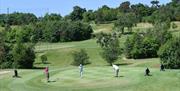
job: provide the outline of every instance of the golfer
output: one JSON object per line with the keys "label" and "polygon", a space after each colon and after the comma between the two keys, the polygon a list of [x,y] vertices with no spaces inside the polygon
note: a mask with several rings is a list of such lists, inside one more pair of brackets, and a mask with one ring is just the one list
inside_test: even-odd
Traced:
{"label": "golfer", "polygon": [[49,81],[49,70],[47,66],[45,69],[45,73],[47,81],[48,83]]}
{"label": "golfer", "polygon": [[80,71],[80,76],[82,79],[83,75],[83,65],[81,63],[79,67]]}
{"label": "golfer", "polygon": [[115,77],[118,77],[119,71],[119,67],[116,65],[112,65],[112,66],[115,71]]}

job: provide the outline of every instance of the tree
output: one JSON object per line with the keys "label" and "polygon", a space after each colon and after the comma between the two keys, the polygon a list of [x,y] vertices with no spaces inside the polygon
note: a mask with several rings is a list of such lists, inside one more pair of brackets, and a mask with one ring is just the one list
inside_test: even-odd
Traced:
{"label": "tree", "polygon": [[48,60],[46,55],[42,54],[44,55],[41,55],[41,60],[43,64],[47,63]]}
{"label": "tree", "polygon": [[1,69],[3,65],[2,65],[6,59],[5,55],[6,55],[5,47],[4,36],[1,31],[0,33],[0,67]]}
{"label": "tree", "polygon": [[7,21],[9,25],[24,25],[37,22],[37,18],[34,14],[30,13],[23,13],[15,12],[13,13],[8,15],[8,21]]}
{"label": "tree", "polygon": [[100,44],[100,45],[102,49],[102,53],[101,54],[102,58],[104,58],[107,63],[110,63],[108,64],[112,65],[112,63],[114,63],[118,58],[121,53],[120,46],[119,45],[119,41],[117,35],[114,33],[113,35],[105,34],[102,33],[102,35],[98,37],[97,43]]}
{"label": "tree", "polygon": [[122,2],[119,7],[120,12],[126,13],[130,12],[130,4],[132,4],[128,1],[124,1],[126,2]]}
{"label": "tree", "polygon": [[112,8],[110,8],[106,5],[104,5],[96,11],[95,12],[96,19],[95,19],[97,23],[107,23],[108,21],[112,21],[117,19],[117,10]]}
{"label": "tree", "polygon": [[179,7],[175,8],[175,11],[174,16],[176,21],[180,21],[180,11],[179,13],[180,7],[180,1],[179,3]]}
{"label": "tree", "polygon": [[87,12],[86,11],[86,9],[84,8],[82,8],[78,6],[74,6],[73,9],[73,11],[70,15],[71,20],[73,21],[82,20],[83,18],[83,13]]}
{"label": "tree", "polygon": [[22,44],[22,43],[18,41],[16,45],[14,47],[12,52],[13,56],[13,61],[14,59],[13,66],[16,68],[33,68],[33,64],[35,59],[35,54],[33,45],[27,44]]}
{"label": "tree", "polygon": [[88,22],[89,22],[95,19],[95,15],[92,10],[88,10],[90,11],[84,13],[83,16],[83,21]]}
{"label": "tree", "polygon": [[53,13],[49,14],[47,13],[43,18],[42,20],[45,21],[57,21],[61,20],[62,16],[59,14]]}
{"label": "tree", "polygon": [[132,36],[128,37],[125,43],[125,49],[124,47],[125,56],[128,58],[140,59],[141,58],[149,58],[158,57],[158,54],[157,53],[160,47],[170,39],[172,38],[172,34],[168,31],[167,25],[163,23],[159,24],[157,24],[154,29],[149,29],[147,32],[143,33],[134,33]]}
{"label": "tree", "polygon": [[135,13],[136,17],[137,16],[139,22],[141,22],[144,16],[145,17],[149,16],[153,13],[150,7],[146,5],[144,5],[140,3],[138,4],[131,5],[132,12]]}
{"label": "tree", "polygon": [[175,23],[172,23],[172,28],[174,29],[178,27]]}
{"label": "tree", "polygon": [[158,8],[159,6],[159,1],[157,0],[153,0],[152,2],[151,0],[152,7]]}
{"label": "tree", "polygon": [[169,23],[172,19],[173,21],[173,10],[169,7],[161,6],[163,7],[161,7],[151,15],[151,21],[152,19],[151,24],[152,22],[155,26],[156,24],[157,23],[165,22],[169,21]]}
{"label": "tree", "polygon": [[84,49],[79,50],[81,51],[75,51],[72,55],[74,60],[72,64],[77,66],[81,64],[84,65],[91,63],[89,61],[89,57],[87,53]]}
{"label": "tree", "polygon": [[180,68],[180,55],[179,57],[180,53],[180,47],[179,49],[180,43],[180,37],[177,37],[173,38],[168,41],[159,49],[158,54],[161,60],[161,63],[165,65],[165,67],[170,68]]}
{"label": "tree", "polygon": [[131,31],[132,33],[132,27],[136,25],[137,23],[137,19],[134,13],[129,13],[123,14],[124,13],[120,14],[119,13],[118,20],[117,19],[115,23],[114,24],[114,25],[117,30],[122,32],[123,35],[124,33],[124,28],[127,27],[130,33]]}

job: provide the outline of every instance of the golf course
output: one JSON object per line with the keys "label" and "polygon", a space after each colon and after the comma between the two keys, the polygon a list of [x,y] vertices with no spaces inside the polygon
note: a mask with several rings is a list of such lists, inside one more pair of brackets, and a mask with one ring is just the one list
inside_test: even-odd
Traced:
{"label": "golf course", "polygon": [[[172,91],[170,90],[176,91],[180,91],[180,70],[172,69],[167,69],[164,71],[160,71],[160,58],[138,59],[127,59],[122,55],[119,60],[114,63],[120,67],[119,77],[114,77],[114,71],[112,67],[103,60],[99,54],[101,50],[100,46],[96,43],[96,39],[87,40],[78,42],[56,43],[38,43],[35,48],[36,54],[36,59],[34,64],[36,68],[34,69],[18,69],[20,78],[12,78],[13,74],[13,70],[10,69],[0,70],[0,90],[3,91],[25,91],[23,90],[30,91],[68,91]],[[82,49],[82,48],[86,50],[89,56],[91,64],[84,66],[84,72],[82,80],[79,75],[79,68],[76,66],[72,66],[71,64],[73,60],[72,56],[72,52],[76,50]],[[45,66],[49,66],[50,77],[50,81],[51,82],[47,83],[45,76],[43,67],[47,67]],[[41,54],[46,54],[48,58],[48,64],[42,64],[40,58]],[[144,76],[146,67],[149,67],[151,76]],[[123,46],[123,43],[128,35],[124,35],[119,39],[121,42],[121,46]],[[110,29],[111,23],[108,27],[106,23],[106,25],[99,25],[95,27],[102,27],[105,28]],[[95,32],[100,31],[96,28],[97,30],[94,29]],[[176,31],[175,35],[180,31]],[[140,27],[141,24],[137,25]]]}
{"label": "golf course", "polygon": [[66,0],[62,1],[54,0],[0,0],[0,91],[180,91],[180,0],[131,0],[127,1],[121,0]]}

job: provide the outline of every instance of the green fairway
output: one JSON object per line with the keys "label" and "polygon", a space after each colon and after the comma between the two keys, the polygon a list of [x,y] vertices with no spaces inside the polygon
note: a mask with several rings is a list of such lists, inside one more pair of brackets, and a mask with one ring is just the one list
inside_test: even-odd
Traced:
{"label": "green fairway", "polygon": [[80,80],[78,67],[53,68],[50,68],[50,74],[51,76],[50,81],[52,82],[47,83],[45,79],[45,77],[43,73],[43,70],[21,70],[20,75],[23,78],[18,78],[16,79],[11,77],[11,74],[5,74],[0,80],[0,85],[1,91],[25,91],[23,90],[30,91],[93,91],[120,91],[171,91],[173,88],[173,91],[179,91],[180,89],[180,71],[178,70],[167,70],[164,72],[160,72],[159,69],[155,68],[151,68],[151,74],[153,75],[148,77],[144,76],[144,71],[145,67],[136,67],[124,66],[120,66],[120,77],[116,78],[115,76],[114,78],[114,72],[112,68],[107,66],[103,66],[105,67],[85,67],[84,77]]}

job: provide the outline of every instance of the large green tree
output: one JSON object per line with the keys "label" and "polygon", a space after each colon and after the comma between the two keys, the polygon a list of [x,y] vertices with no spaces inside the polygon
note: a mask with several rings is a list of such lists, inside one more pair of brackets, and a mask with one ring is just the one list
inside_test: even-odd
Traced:
{"label": "large green tree", "polygon": [[159,1],[157,0],[153,0],[151,1],[152,7],[157,8],[159,7]]}
{"label": "large green tree", "polygon": [[179,49],[180,45],[180,37],[176,37],[174,38],[173,38],[165,43],[160,49],[158,52],[158,53],[160,57],[162,65],[163,64],[168,68],[180,68],[180,47]]}
{"label": "large green tree", "polygon": [[137,19],[135,14],[133,13],[129,13],[123,14],[125,13],[120,13],[118,16],[118,21],[117,19],[115,23],[114,24],[114,25],[117,31],[121,31],[123,35],[124,33],[124,28],[127,27],[130,32],[132,31],[132,27],[136,25],[137,23]]}
{"label": "large green tree", "polygon": [[131,9],[130,8],[131,3],[128,1],[124,1],[126,2],[122,2],[119,7],[119,11],[125,13],[130,12]]}
{"label": "large green tree", "polygon": [[17,42],[14,47],[12,52],[13,56],[13,61],[14,59],[13,66],[13,67],[18,68],[33,68],[33,64],[35,60],[35,54],[33,45],[29,44],[24,44],[18,41]]}
{"label": "large green tree", "polygon": [[84,8],[82,8],[78,6],[74,6],[73,9],[73,10],[70,15],[71,20],[75,21],[80,20],[84,19],[83,18],[83,13],[87,12],[86,11],[86,9]]}
{"label": "large green tree", "polygon": [[93,11],[91,10],[89,10],[83,14],[83,21],[85,22],[89,22],[95,20],[95,15]]}
{"label": "large green tree", "polygon": [[109,7],[106,5],[104,5],[96,11],[95,12],[96,19],[94,20],[98,23],[105,23],[109,21],[112,21],[117,19],[117,10]]}
{"label": "large green tree", "polygon": [[144,17],[150,16],[153,12],[149,6],[139,3],[140,4],[137,4],[131,5],[131,9],[134,14],[135,12],[135,14],[137,17],[139,22],[141,22]]}
{"label": "large green tree", "polygon": [[111,35],[112,34],[107,34],[101,33],[99,37],[98,35],[98,38],[97,43],[100,44],[100,45],[102,49],[101,55],[104,60],[105,58],[105,61],[111,65],[116,61],[117,61],[117,60],[121,53],[121,51],[119,43],[118,37],[115,33]]}

